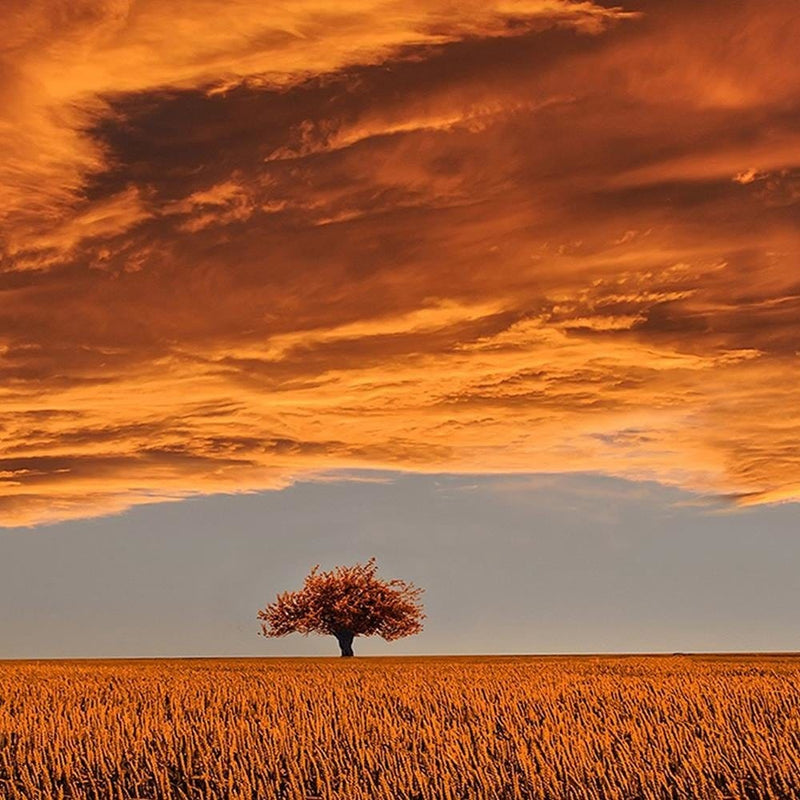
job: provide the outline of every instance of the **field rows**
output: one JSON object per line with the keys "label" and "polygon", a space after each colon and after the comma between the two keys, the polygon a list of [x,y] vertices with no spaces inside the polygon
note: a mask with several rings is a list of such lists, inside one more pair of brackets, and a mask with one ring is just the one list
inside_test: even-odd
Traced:
{"label": "field rows", "polygon": [[12,800],[168,798],[227,798],[355,800],[553,798],[612,800],[619,798],[800,798],[800,660],[789,658],[702,658],[698,657],[548,658],[338,659],[0,663],[0,797]]}

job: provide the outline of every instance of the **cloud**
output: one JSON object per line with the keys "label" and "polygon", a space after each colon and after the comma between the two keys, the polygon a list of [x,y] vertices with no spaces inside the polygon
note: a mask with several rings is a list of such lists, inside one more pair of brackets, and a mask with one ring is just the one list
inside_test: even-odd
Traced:
{"label": "cloud", "polygon": [[354,475],[365,469],[507,473],[597,472],[732,497],[740,504],[797,500],[800,495],[798,341],[797,126],[800,71],[790,65],[792,3],[653,3],[609,5],[549,0],[463,4],[372,2],[340,5],[302,2],[277,10],[249,0],[220,5],[200,0],[16,3],[0,47],[0,209],[0,432],[0,521],[9,526],[118,512],[137,503],[175,500],[192,494],[276,489],[307,476]]}

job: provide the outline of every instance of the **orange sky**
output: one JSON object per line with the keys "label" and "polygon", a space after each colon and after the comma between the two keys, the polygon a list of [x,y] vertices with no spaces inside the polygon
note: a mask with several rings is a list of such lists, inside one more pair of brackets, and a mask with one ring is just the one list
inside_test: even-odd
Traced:
{"label": "orange sky", "polygon": [[758,503],[800,499],[800,293],[798,213],[800,206],[800,70],[795,59],[797,3],[656,0],[614,5],[561,0],[395,1],[131,0],[5,0],[0,51],[0,525],[19,525],[96,515],[189,494],[265,489],[341,468],[484,472],[600,472]]}

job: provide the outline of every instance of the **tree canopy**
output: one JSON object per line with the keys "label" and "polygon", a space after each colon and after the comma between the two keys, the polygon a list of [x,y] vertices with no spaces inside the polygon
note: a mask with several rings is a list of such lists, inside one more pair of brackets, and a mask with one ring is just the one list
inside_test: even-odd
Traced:
{"label": "tree canopy", "polygon": [[339,642],[343,655],[352,655],[352,641],[354,636],[377,635],[389,641],[421,632],[424,615],[419,599],[423,590],[398,579],[387,581],[378,578],[376,560],[373,556],[367,563],[350,566],[340,566],[329,572],[319,572],[319,565],[313,567],[300,590],[279,594],[276,600],[257,614],[262,623],[262,636],[277,637],[292,633],[334,635]]}

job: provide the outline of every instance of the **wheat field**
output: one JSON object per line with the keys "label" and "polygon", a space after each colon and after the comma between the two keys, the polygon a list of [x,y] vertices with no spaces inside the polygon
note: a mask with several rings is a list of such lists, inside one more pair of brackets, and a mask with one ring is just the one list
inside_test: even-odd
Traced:
{"label": "wheat field", "polygon": [[35,662],[0,662],[0,795],[4,800],[70,798],[259,798],[363,800],[509,798],[800,798],[800,659],[789,657],[508,657],[498,657]]}

